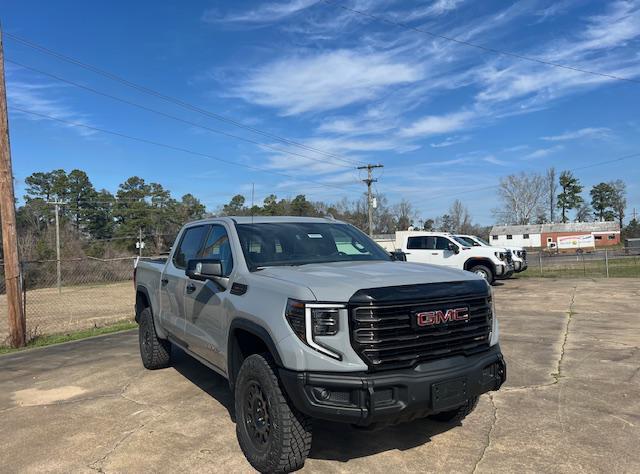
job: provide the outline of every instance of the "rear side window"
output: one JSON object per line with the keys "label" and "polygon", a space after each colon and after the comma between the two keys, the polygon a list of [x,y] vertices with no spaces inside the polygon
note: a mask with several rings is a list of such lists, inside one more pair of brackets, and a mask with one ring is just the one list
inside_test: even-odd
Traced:
{"label": "rear side window", "polygon": [[201,247],[207,230],[208,230],[208,226],[198,226],[186,229],[173,258],[174,265],[179,268],[186,268],[188,260],[196,258]]}
{"label": "rear side window", "polygon": [[417,237],[409,237],[407,243],[407,249],[436,249],[436,238],[433,236],[419,236]]}
{"label": "rear side window", "polygon": [[215,259],[220,260],[222,264],[223,276],[229,276],[233,268],[233,261],[230,243],[226,230],[222,225],[212,225],[204,247],[200,253],[200,257],[206,259]]}

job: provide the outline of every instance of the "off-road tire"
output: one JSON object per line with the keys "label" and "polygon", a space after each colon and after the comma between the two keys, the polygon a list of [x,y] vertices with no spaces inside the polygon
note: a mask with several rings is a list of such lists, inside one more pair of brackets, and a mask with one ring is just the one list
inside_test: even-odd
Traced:
{"label": "off-road tire", "polygon": [[462,405],[456,409],[442,412],[429,416],[436,421],[447,422],[460,422],[468,415],[474,410],[478,403],[479,397],[476,396],[468,400]]}
{"label": "off-road tire", "polygon": [[160,339],[157,334],[155,328],[151,309],[147,307],[140,313],[139,320],[139,344],[141,357],[144,367],[153,370],[169,367],[171,360],[171,344],[168,340]]}
{"label": "off-road tire", "polygon": [[[235,386],[236,433],[241,448],[250,464],[257,470],[264,473],[281,473],[295,471],[302,468],[310,450],[312,438],[312,426],[310,418],[297,411],[287,399],[281,388],[276,374],[277,370],[273,361],[269,355],[255,354],[245,359],[239,371]],[[256,428],[254,423],[261,418],[268,420],[269,429],[266,435],[257,431],[265,429],[263,424]],[[251,406],[266,407],[266,416],[264,410],[257,412],[249,407],[249,399],[255,399]],[[256,386],[260,394],[255,403]]]}
{"label": "off-road tire", "polygon": [[[492,270],[486,266],[482,265],[478,264],[480,265],[475,265],[468,270],[472,272],[480,275],[484,277],[486,280],[490,285],[494,283],[495,279],[495,275],[494,275]],[[483,276],[481,273],[481,272],[485,274]]]}

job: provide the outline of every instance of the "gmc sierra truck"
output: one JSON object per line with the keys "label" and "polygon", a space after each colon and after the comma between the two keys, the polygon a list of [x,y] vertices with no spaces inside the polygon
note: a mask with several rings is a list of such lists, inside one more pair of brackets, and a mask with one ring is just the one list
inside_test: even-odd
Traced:
{"label": "gmc sierra truck", "polygon": [[503,248],[492,248],[474,247],[450,234],[445,232],[417,231],[397,231],[395,235],[395,249],[404,253],[408,262],[427,263],[470,271],[479,275],[492,284],[497,279],[502,279],[510,277],[514,271],[511,253]]}
{"label": "gmc sierra truck", "polygon": [[[514,272],[518,273],[524,271],[528,268],[527,255],[527,251],[523,247],[509,246],[503,248],[511,252],[514,268]],[[496,248],[483,239],[479,237],[471,235],[464,235],[458,234],[454,236],[456,239],[473,247],[483,247]]]}
{"label": "gmc sierra truck", "polygon": [[485,280],[470,272],[397,260],[355,227],[332,219],[288,217],[225,217],[198,221],[183,226],[167,260],[140,261],[135,268],[136,312],[142,365],[151,370],[170,366],[173,344],[227,379],[234,394],[237,438],[249,463],[260,472],[288,472],[301,468],[311,448],[313,417],[365,427],[379,427],[428,416],[444,422],[459,422],[475,408],[480,394],[500,388],[506,377],[506,367],[498,342],[498,322],[494,314],[491,289]]}

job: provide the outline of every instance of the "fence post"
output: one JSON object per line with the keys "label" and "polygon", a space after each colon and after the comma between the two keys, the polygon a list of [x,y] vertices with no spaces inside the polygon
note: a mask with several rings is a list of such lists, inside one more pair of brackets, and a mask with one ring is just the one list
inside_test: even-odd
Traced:
{"label": "fence post", "polygon": [[606,273],[606,277],[609,278],[609,272],[608,255],[608,251],[609,250],[605,249],[605,261]]}
{"label": "fence post", "polygon": [[542,277],[543,273],[542,258],[542,251],[541,249],[538,253],[539,259],[539,264],[540,274]]}

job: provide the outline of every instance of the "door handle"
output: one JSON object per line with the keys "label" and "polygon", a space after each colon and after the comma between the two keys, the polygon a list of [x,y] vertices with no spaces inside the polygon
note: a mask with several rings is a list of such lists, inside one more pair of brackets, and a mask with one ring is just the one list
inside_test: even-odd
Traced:
{"label": "door handle", "polygon": [[435,253],[433,253],[431,254],[435,256],[439,255],[436,251]]}
{"label": "door handle", "polygon": [[188,283],[186,287],[186,292],[190,294],[191,293],[192,293],[196,290],[196,286],[192,283]]}
{"label": "door handle", "polygon": [[166,286],[168,284],[169,280],[165,278],[161,279],[161,282],[162,286]]}

